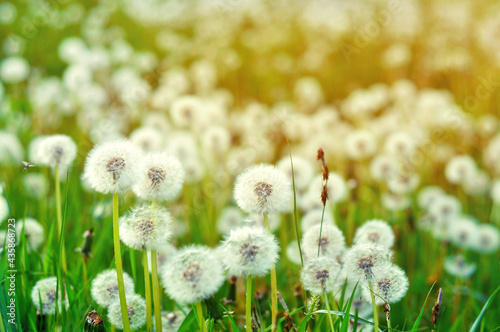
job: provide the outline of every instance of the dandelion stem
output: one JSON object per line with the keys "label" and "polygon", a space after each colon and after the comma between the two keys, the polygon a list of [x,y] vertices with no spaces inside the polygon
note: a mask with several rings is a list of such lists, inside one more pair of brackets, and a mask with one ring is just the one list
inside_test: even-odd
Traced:
{"label": "dandelion stem", "polygon": [[111,332],[115,332],[115,328],[114,325],[111,325]]}
{"label": "dandelion stem", "polygon": [[150,332],[152,331],[152,320],[151,293],[151,289],[149,272],[148,263],[147,252],[144,248],[143,251],[143,260],[144,270],[145,290],[146,310],[146,314],[147,322],[146,320],[147,327],[147,331]]}
{"label": "dandelion stem", "polygon": [[375,294],[374,296],[373,286],[371,281],[368,281],[371,298],[373,310],[374,324],[374,331],[378,331],[378,326],[379,324],[377,306],[375,300]]}
{"label": "dandelion stem", "polygon": [[123,324],[124,328],[123,327],[124,332],[130,332],[130,325],[125,295],[123,276],[123,272],[121,252],[119,234],[118,216],[119,214],[119,205],[118,194],[114,193],[113,196],[113,238],[114,246],[115,262],[117,274],[117,278],[121,311],[122,315]]}
{"label": "dandelion stem", "polygon": [[330,330],[333,332],[334,330],[334,328],[332,316],[329,303],[328,296],[326,292],[323,292],[322,297],[323,295],[323,301],[324,301],[328,312],[327,316],[328,316],[330,326]]}
{"label": "dandelion stem", "polygon": [[[274,264],[270,271],[271,281],[271,289],[272,295],[271,293],[272,305],[272,331],[276,331],[277,305],[277,288],[276,269]],[[271,234],[271,232],[269,224],[268,215],[264,213],[263,217],[264,217],[265,226],[269,234]]]}
{"label": "dandelion stem", "polygon": [[205,324],[205,320],[203,315],[203,311],[202,307],[201,302],[197,302],[195,306],[196,306],[196,308],[199,324],[201,332],[207,332],[207,329]]}
{"label": "dandelion stem", "polygon": [[157,254],[156,250],[152,250],[151,253],[152,278],[153,292],[154,309],[155,315],[155,327],[156,325],[155,331],[162,332],[161,311],[161,294],[159,284],[158,274],[157,267]]}
{"label": "dandelion stem", "polygon": [[252,286],[253,278],[250,274],[247,278],[246,299],[246,330],[247,332],[251,332],[252,330],[251,310],[252,290]]}
{"label": "dandelion stem", "polygon": [[67,267],[65,251],[64,239],[62,229],[62,218],[61,201],[60,178],[58,165],[55,168],[55,180],[56,202],[56,207],[57,219],[58,231],[61,248],[61,254],[62,266],[65,274],[67,274]]}
{"label": "dandelion stem", "polygon": [[388,331],[391,331],[392,329],[390,316],[388,317],[386,316]]}

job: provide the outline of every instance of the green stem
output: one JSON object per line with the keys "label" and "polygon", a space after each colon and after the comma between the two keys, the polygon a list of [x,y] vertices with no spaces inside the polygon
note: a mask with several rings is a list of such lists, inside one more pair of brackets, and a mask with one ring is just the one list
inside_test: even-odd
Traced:
{"label": "green stem", "polygon": [[[273,266],[270,271],[271,279],[271,290],[272,310],[272,332],[276,331],[277,326],[276,322],[277,314],[277,286],[276,269],[274,265]],[[267,213],[263,215],[264,218],[265,226],[269,234],[272,234],[270,228],[269,222]]]}
{"label": "green stem", "polygon": [[119,204],[118,195],[116,192],[113,196],[113,238],[114,246],[115,262],[117,274],[117,278],[121,311],[122,315],[123,325],[124,326],[123,331],[125,332],[129,332],[131,331],[125,294],[123,276],[123,272],[121,252],[119,233],[118,217],[119,213]]}
{"label": "green stem", "polygon": [[387,316],[386,316],[388,331],[391,331],[392,329],[390,315],[388,319]]}
{"label": "green stem", "polygon": [[373,310],[374,326],[374,331],[378,331],[378,327],[379,323],[377,307],[375,300],[375,294],[374,296],[373,286],[371,281],[368,282],[369,286],[370,292]]}
{"label": "green stem", "polygon": [[147,331],[150,332],[152,331],[152,314],[151,291],[150,280],[148,264],[147,252],[144,248],[143,251],[143,261],[144,271],[145,289],[146,311],[146,315],[147,319],[146,321],[147,327]]}
{"label": "green stem", "polygon": [[67,274],[67,267],[65,251],[64,239],[62,229],[62,220],[61,199],[60,180],[59,173],[59,169],[57,165],[55,168],[55,180],[56,202],[56,212],[57,216],[58,234],[58,240],[60,241],[61,249],[61,254],[62,266],[65,274]]}
{"label": "green stem", "polygon": [[198,302],[195,304],[198,318],[200,329],[203,332],[207,332],[207,329],[205,324],[205,320],[203,315],[203,311],[202,307],[201,302]]}
{"label": "green stem", "polygon": [[251,332],[252,330],[252,322],[251,317],[252,319],[251,313],[252,287],[252,283],[253,279],[251,274],[247,278],[246,299],[246,330],[247,332]]}
{"label": "green stem", "polygon": [[332,316],[329,303],[328,297],[326,292],[323,292],[322,297],[323,295],[323,301],[324,301],[328,312],[327,316],[328,316],[330,326],[330,330],[333,332],[334,330],[334,328]]}
{"label": "green stem", "polygon": [[160,289],[157,268],[157,254],[156,250],[152,250],[151,253],[152,278],[153,292],[154,309],[155,315],[155,330],[158,332],[162,332],[161,309],[161,293]]}

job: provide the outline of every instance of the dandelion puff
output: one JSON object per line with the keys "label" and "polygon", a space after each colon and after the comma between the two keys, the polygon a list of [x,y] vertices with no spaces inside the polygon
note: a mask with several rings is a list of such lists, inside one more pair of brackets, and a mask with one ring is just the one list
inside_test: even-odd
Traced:
{"label": "dandelion puff", "polygon": [[[306,189],[310,182],[314,174],[314,169],[312,164],[307,159],[297,156],[292,156],[293,164],[293,172],[296,190],[301,191]],[[284,174],[285,173],[290,183],[292,183],[292,175],[291,162],[289,157],[283,157],[277,164],[277,168],[281,170]]]}
{"label": "dandelion puff", "polygon": [[431,204],[440,196],[446,195],[444,191],[441,187],[437,186],[426,186],[419,191],[417,198],[417,202],[420,208],[425,209],[423,210],[428,210]]}
{"label": "dandelion puff", "polygon": [[22,179],[23,187],[25,191],[28,196],[33,198],[40,199],[48,195],[49,189],[49,184],[46,176],[40,173],[27,173]]}
{"label": "dandelion puff", "polygon": [[405,195],[398,194],[389,192],[385,192],[380,196],[380,200],[382,204],[387,210],[392,211],[400,211],[409,208],[411,203],[409,198]]}
{"label": "dandelion puff", "polygon": [[[169,332],[177,332],[185,318],[187,313],[189,312],[189,309],[185,308],[186,314],[182,310],[170,311],[161,311],[162,331]],[[153,325],[153,331],[156,331],[156,322],[154,314],[152,317]]]}
{"label": "dandelion puff", "polygon": [[371,156],[375,153],[377,147],[377,143],[376,138],[374,134],[367,130],[356,130],[348,134],[345,141],[345,151],[347,155],[350,159],[357,160],[361,160],[366,159]]}
{"label": "dandelion puff", "polygon": [[223,270],[223,266],[216,256],[214,252],[207,247],[192,245],[181,249],[172,257],[162,273],[162,281],[166,292],[172,299],[181,304],[191,304],[205,299],[212,295],[220,288],[224,281]]}
{"label": "dandelion puff", "polygon": [[467,249],[474,248],[478,240],[478,229],[477,222],[471,218],[467,217],[462,217],[453,222],[453,226],[449,228],[449,237],[452,242],[459,247],[463,249]]}
{"label": "dandelion puff", "polygon": [[[133,329],[137,329],[143,326],[146,322],[146,302],[139,294],[133,294],[126,297],[127,308],[130,326]],[[123,329],[123,322],[121,308],[119,299],[114,299],[111,303],[108,308],[108,318],[110,323],[119,329]]]}
{"label": "dandelion puff", "polygon": [[170,108],[170,114],[172,122],[176,127],[181,128],[186,128],[192,126],[194,122],[198,119],[201,114],[203,108],[201,100],[197,97],[193,96],[182,96],[174,100]]}
{"label": "dandelion puff", "polygon": [[455,197],[451,195],[441,195],[443,196],[438,196],[436,200],[429,206],[429,213],[435,218],[439,221],[448,221],[453,219],[457,217],[461,212],[462,207],[460,201]]}
{"label": "dandelion puff", "polygon": [[321,231],[321,240],[320,237],[320,232],[321,224],[313,225],[304,235],[302,241],[302,249],[306,256],[311,258],[318,256],[318,247],[320,241],[320,255],[326,256],[331,258],[335,258],[343,253],[345,249],[345,239],[343,233],[337,226],[325,223],[324,222]]}
{"label": "dandelion puff", "polygon": [[86,159],[83,176],[83,180],[88,182],[93,189],[104,194],[124,192],[132,187],[138,179],[140,172],[141,166],[140,166],[142,154],[140,150],[130,142],[123,140],[104,143],[95,147],[90,152]]}
{"label": "dandelion puff", "polygon": [[335,225],[334,216],[328,211],[324,211],[324,214],[322,208],[318,208],[309,211],[304,214],[300,221],[301,231],[305,233],[312,227],[321,223],[323,217],[323,224]]}
{"label": "dandelion puff", "polygon": [[61,287],[61,284],[57,285],[57,277],[49,277],[44,279],[37,281],[32,290],[31,294],[31,298],[33,303],[37,309],[37,311],[46,315],[54,315],[56,311],[56,292],[57,294],[57,301],[58,311],[61,312],[63,303],[67,309],[68,305],[67,300],[62,301],[62,298],[67,299],[67,295],[62,296],[62,292],[64,287]]}
{"label": "dandelion puff", "polygon": [[373,179],[378,182],[381,182],[390,178],[393,174],[397,174],[398,170],[398,166],[399,164],[397,158],[391,155],[383,154],[374,157],[370,164],[370,173]]}
{"label": "dandelion puff", "polygon": [[17,241],[18,245],[24,227],[24,234],[29,247],[36,251],[43,242],[45,240],[44,229],[40,223],[34,219],[28,217],[24,219],[24,226],[23,225],[23,220],[17,221],[15,225],[17,237]]}
{"label": "dandelion puff", "polygon": [[305,264],[301,272],[301,281],[304,289],[314,294],[320,294],[333,291],[337,283],[341,268],[340,264],[334,259],[330,257],[321,256],[308,260]]}
{"label": "dandelion puff", "polygon": [[453,256],[446,257],[444,261],[444,269],[451,275],[459,278],[466,279],[470,277],[475,271],[477,266],[473,263],[468,263],[463,255],[458,254]]}
{"label": "dandelion puff", "polygon": [[136,129],[130,134],[130,141],[141,149],[144,153],[159,151],[163,149],[164,137],[160,131],[154,128],[148,127],[143,126]]}
{"label": "dandelion puff", "polygon": [[52,135],[46,137],[40,141],[39,146],[40,151],[39,152],[40,164],[50,167],[54,169],[57,167],[62,172],[67,170],[71,165],[75,159],[77,151],[76,145],[70,137],[65,135]]}
{"label": "dandelion puff", "polygon": [[463,189],[466,194],[473,196],[480,196],[485,194],[488,192],[491,180],[487,172],[483,171],[484,170],[479,170],[476,175],[466,180],[463,184]]}
{"label": "dandelion puff", "polygon": [[344,256],[344,263],[343,267],[348,275],[352,277],[356,280],[372,281],[378,277],[392,260],[392,252],[389,250],[379,245],[373,244],[357,244],[347,250]]}
{"label": "dandelion puff", "polygon": [[172,234],[172,217],[166,208],[162,207],[153,207],[149,205],[144,205],[133,209],[119,220],[119,226],[120,240],[126,245],[137,250],[153,250],[159,247],[169,240]]}
{"label": "dandelion puff", "polygon": [[353,244],[367,243],[371,243],[380,245],[388,249],[392,248],[394,244],[395,240],[395,236],[393,231],[389,224],[385,220],[374,219],[366,222],[360,227],[356,231],[354,237]]}
{"label": "dandelion puff", "polygon": [[477,240],[475,244],[475,248],[478,252],[486,254],[490,254],[495,252],[499,249],[500,245],[500,233],[497,227],[493,225],[489,224],[482,224],[477,227],[477,234],[478,232]]}
{"label": "dandelion puff", "polygon": [[232,206],[228,206],[223,209],[216,223],[216,228],[219,234],[226,234],[230,232],[234,228],[242,225],[244,217],[243,213],[239,208]]}
{"label": "dandelion puff", "polygon": [[[375,302],[377,305],[381,305],[385,303],[395,303],[401,300],[405,295],[409,286],[409,282],[404,271],[396,265],[392,264],[385,268],[383,272],[377,278],[372,281],[374,294],[375,298]],[[365,301],[371,302],[371,295],[369,289],[365,284],[362,288],[362,296]]]}
{"label": "dandelion puff", "polygon": [[445,168],[445,174],[446,178],[450,183],[455,184],[460,184],[472,178],[476,175],[477,171],[477,167],[476,163],[473,158],[467,155],[462,155],[458,156],[455,156],[449,160]]}
{"label": "dandelion puff", "polygon": [[224,263],[229,269],[229,275],[248,277],[249,276],[263,276],[267,274],[277,261],[280,248],[274,235],[268,233],[263,227],[257,226],[247,226],[231,230],[230,234],[225,239],[222,249],[222,259]]}
{"label": "dandelion puff", "polygon": [[170,200],[176,197],[182,188],[185,174],[182,165],[178,159],[165,153],[150,153],[145,156],[141,168],[139,179],[133,188],[134,191],[137,196],[143,199],[150,200]]}
{"label": "dandelion puff", "polygon": [[246,212],[252,214],[269,214],[288,210],[290,205],[292,192],[290,183],[284,174],[271,165],[263,164],[248,167],[244,172],[237,177],[234,192],[234,197],[239,207]]}
{"label": "dandelion puff", "polygon": [[389,153],[397,156],[408,157],[412,155],[416,149],[416,145],[415,141],[411,135],[406,132],[397,132],[391,134],[385,141],[384,149]]}
{"label": "dandelion puff", "polygon": [[395,194],[405,194],[413,192],[416,189],[420,182],[420,178],[418,174],[397,173],[399,174],[395,174],[387,179],[387,184],[390,191]]}
{"label": "dandelion puff", "polygon": [[[106,270],[100,273],[92,280],[91,287],[91,294],[92,298],[99,306],[103,307],[107,307],[114,301],[119,299],[119,291],[117,277],[117,273],[115,269],[109,269],[111,270]],[[124,272],[123,277],[125,293],[127,298],[135,294],[134,291],[134,283],[132,278],[128,274]]]}

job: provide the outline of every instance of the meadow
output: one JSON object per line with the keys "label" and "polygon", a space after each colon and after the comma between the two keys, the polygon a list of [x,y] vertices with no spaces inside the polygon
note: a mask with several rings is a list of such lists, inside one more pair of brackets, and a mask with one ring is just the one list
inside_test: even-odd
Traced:
{"label": "meadow", "polygon": [[270,331],[500,331],[500,92],[500,5],[494,1],[450,0],[410,0],[300,1],[290,0],[43,1],[26,0],[0,2],[0,314],[0,331]]}

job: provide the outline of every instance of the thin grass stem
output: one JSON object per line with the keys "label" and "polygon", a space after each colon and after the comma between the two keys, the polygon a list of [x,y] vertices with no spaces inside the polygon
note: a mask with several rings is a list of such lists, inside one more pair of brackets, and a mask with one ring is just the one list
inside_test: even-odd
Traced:
{"label": "thin grass stem", "polygon": [[207,332],[207,328],[205,323],[205,319],[203,313],[202,305],[201,302],[197,302],[195,305],[198,318],[198,320],[201,332]]}
{"label": "thin grass stem", "polygon": [[61,201],[60,178],[59,169],[56,165],[55,170],[55,181],[56,203],[56,210],[58,230],[58,239],[61,245],[61,263],[65,274],[67,274],[67,267],[65,251],[65,247],[62,226],[62,218]]}
{"label": "thin grass stem", "polygon": [[[272,304],[271,302],[272,308],[271,307],[272,316],[272,331],[276,331],[277,325],[276,326],[277,312],[277,284],[276,269],[274,265],[273,266],[270,271],[271,281],[271,296]],[[263,217],[264,217],[265,226],[269,234],[271,234],[270,226],[269,224],[268,215],[264,213]]]}
{"label": "thin grass stem", "polygon": [[247,278],[246,299],[246,330],[247,332],[251,332],[252,330],[252,317],[251,313],[252,293],[252,286],[253,278],[250,274]]}
{"label": "thin grass stem", "polygon": [[375,294],[374,296],[373,286],[371,281],[368,282],[369,286],[373,310],[374,326],[374,331],[378,331],[378,327],[379,323],[377,307],[375,300]]}
{"label": "thin grass stem", "polygon": [[323,292],[322,296],[326,306],[328,313],[329,314],[327,314],[330,326],[330,330],[333,332],[334,330],[334,328],[332,316],[329,303],[328,296],[326,292]]}
{"label": "thin grass stem", "polygon": [[149,271],[149,267],[147,255],[147,251],[143,248],[143,259],[144,273],[145,289],[146,311],[146,319],[147,317],[146,323],[147,331],[150,332],[152,331],[152,310],[151,293],[151,289]]}
{"label": "thin grass stem", "polygon": [[159,285],[158,273],[157,268],[157,254],[156,250],[152,250],[151,253],[152,278],[153,294],[154,307],[155,319],[155,331],[162,332],[161,309],[161,293]]}

